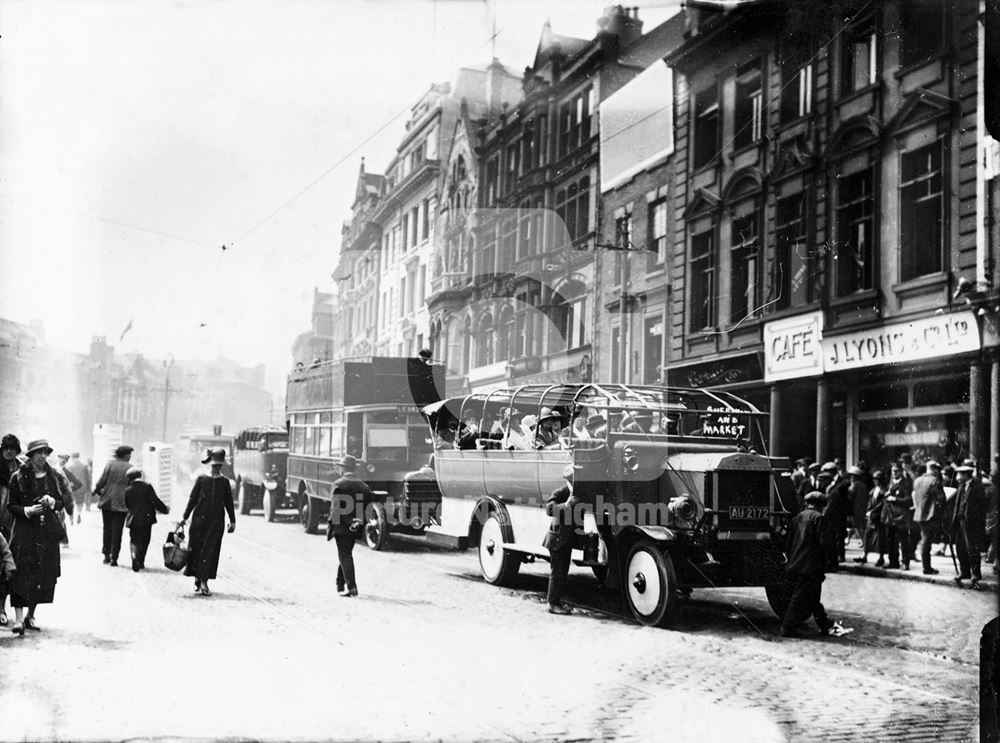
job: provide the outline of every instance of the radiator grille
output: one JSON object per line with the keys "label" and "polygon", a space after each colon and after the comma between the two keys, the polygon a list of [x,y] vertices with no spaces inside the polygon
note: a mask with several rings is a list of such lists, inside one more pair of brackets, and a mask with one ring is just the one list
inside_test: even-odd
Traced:
{"label": "radiator grille", "polygon": [[770,472],[731,472],[721,471],[717,473],[716,502],[716,509],[721,512],[718,516],[718,527],[721,531],[758,530],[766,530],[770,522]]}

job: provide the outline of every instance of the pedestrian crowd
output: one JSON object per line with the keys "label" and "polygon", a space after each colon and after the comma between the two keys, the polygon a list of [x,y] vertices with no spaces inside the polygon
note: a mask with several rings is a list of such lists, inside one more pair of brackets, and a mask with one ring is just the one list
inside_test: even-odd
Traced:
{"label": "pedestrian crowd", "polygon": [[876,567],[907,571],[916,560],[918,545],[922,573],[928,575],[938,574],[931,561],[932,554],[952,556],[956,569],[955,581],[960,585],[968,579],[975,588],[982,579],[982,561],[998,569],[993,541],[996,530],[1000,472],[996,464],[988,474],[972,459],[944,463],[928,460],[918,463],[907,453],[886,468],[872,471],[864,461],[845,470],[840,460],[820,464],[806,459],[797,460],[791,478],[799,511],[805,507],[805,496],[815,491],[823,495],[822,516],[829,538],[825,543],[827,571],[833,572],[846,560],[845,547],[851,538],[857,538],[864,553],[854,561],[865,565],[871,553],[877,554]]}
{"label": "pedestrian crowd", "polygon": [[[124,530],[129,530],[131,566],[134,573],[146,569],[145,560],[157,515],[170,513],[152,485],[144,481],[142,470],[130,463],[133,447],[120,445],[94,482],[92,462],[83,463],[78,452],[56,455],[46,439],[32,440],[23,450],[17,435],[7,434],[0,441],[0,627],[9,625],[12,632],[23,637],[26,630],[41,632],[35,613],[39,604],[52,604],[61,568],[61,547],[69,544],[68,526],[82,523],[82,512],[90,510],[94,501],[102,515],[102,561],[113,568],[118,565]],[[228,533],[235,531],[235,514],[230,481],[220,473],[227,454],[222,448],[208,451],[202,464],[210,464],[211,473],[198,476],[178,529],[192,519],[185,574],[195,578],[195,593],[211,596],[208,581],[216,577],[226,514],[229,520]],[[8,596],[16,617],[11,623],[5,609]]]}

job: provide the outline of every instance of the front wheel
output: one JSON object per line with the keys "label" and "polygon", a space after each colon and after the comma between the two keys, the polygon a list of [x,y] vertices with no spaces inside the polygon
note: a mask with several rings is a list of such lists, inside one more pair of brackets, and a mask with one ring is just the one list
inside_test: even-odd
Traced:
{"label": "front wheel", "polygon": [[251,510],[250,504],[247,492],[247,487],[244,481],[241,480],[238,487],[238,510],[241,515],[248,515]]}
{"label": "front wheel", "polygon": [[378,551],[384,548],[388,541],[388,528],[386,514],[384,505],[380,503],[371,503],[366,507],[364,532],[366,544],[374,551]]}
{"label": "front wheel", "polygon": [[678,589],[675,571],[669,554],[661,550],[653,541],[641,540],[632,547],[625,562],[625,570],[623,591],[626,603],[634,616],[642,624],[650,626],[667,627],[677,622],[679,612]]}
{"label": "front wheel", "polygon": [[275,515],[274,492],[270,490],[265,489],[263,496],[263,508],[265,520],[270,523],[274,521]]}
{"label": "front wheel", "polygon": [[318,530],[319,521],[317,503],[316,499],[311,498],[307,493],[302,493],[300,496],[299,513],[301,523],[305,532],[309,534],[315,534]]}
{"label": "front wheel", "polygon": [[504,548],[504,542],[502,528],[499,518],[496,513],[491,513],[482,528],[478,549],[481,572],[486,582],[496,585],[508,585],[518,573],[521,561],[518,555]]}

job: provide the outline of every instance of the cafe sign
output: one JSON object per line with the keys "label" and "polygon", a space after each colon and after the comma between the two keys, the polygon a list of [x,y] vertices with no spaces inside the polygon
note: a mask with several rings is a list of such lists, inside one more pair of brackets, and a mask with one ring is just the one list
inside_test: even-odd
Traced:
{"label": "cafe sign", "polygon": [[768,322],[763,329],[764,353],[764,380],[768,382],[819,375],[823,373],[822,354],[822,339],[823,317],[822,310]]}
{"label": "cafe sign", "polygon": [[849,334],[830,337],[822,339],[822,362],[826,373],[885,364],[910,362],[939,357],[978,351],[980,347],[978,323],[972,310],[915,320],[911,322],[891,324]]}

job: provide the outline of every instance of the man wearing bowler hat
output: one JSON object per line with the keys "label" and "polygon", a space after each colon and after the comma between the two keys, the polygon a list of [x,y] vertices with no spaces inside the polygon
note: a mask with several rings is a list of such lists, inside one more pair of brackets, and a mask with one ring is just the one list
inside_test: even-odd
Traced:
{"label": "man wearing bowler hat", "polygon": [[125,499],[125,491],[129,483],[127,478],[133,447],[121,444],[115,451],[115,458],[107,463],[94,488],[94,494],[98,496],[98,508],[102,511],[103,525],[103,546],[104,564],[109,564],[113,567],[117,566],[125,520],[128,512]]}
{"label": "man wearing bowler hat", "polygon": [[353,455],[346,454],[339,462],[343,475],[334,482],[327,531],[327,540],[335,539],[337,548],[339,564],[336,579],[337,593],[343,597],[352,597],[358,595],[353,557],[354,542],[361,536],[365,509],[372,496],[371,489],[356,475],[357,461]]}
{"label": "man wearing bowler hat", "polygon": [[914,507],[913,522],[919,525],[921,536],[921,559],[924,574],[938,574],[938,570],[931,566],[931,554],[932,540],[942,525],[946,501],[946,495],[943,489],[941,474],[941,466],[938,462],[931,460],[926,463],[926,473],[914,479],[912,496]]}
{"label": "man wearing bowler hat", "polygon": [[579,499],[574,493],[574,484],[576,472],[581,468],[571,463],[564,468],[563,475],[567,483],[553,491],[548,498],[545,505],[546,514],[551,517],[550,527],[543,541],[543,546],[549,550],[551,569],[547,594],[549,612],[556,614],[570,614],[573,610],[563,604],[561,598],[570,565],[576,530]]}

